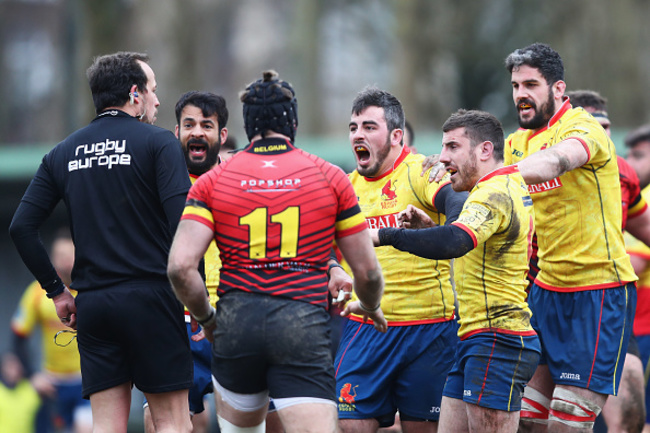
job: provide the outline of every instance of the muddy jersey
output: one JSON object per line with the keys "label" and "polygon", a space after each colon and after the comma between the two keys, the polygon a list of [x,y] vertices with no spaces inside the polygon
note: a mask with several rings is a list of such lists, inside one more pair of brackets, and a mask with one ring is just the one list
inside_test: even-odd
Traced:
{"label": "muddy jersey", "polygon": [[340,168],[295,147],[287,140],[276,138],[256,140],[233,157],[200,177],[191,188],[182,219],[195,220],[208,226],[214,233],[222,264],[218,293],[220,297],[231,290],[237,290],[284,297],[327,307],[327,263],[334,239],[358,233],[366,228],[354,191],[344,172]]}
{"label": "muddy jersey", "polygon": [[[647,207],[647,203],[641,193],[639,181],[637,174],[627,161],[619,156],[617,156],[617,162],[619,170],[619,177],[621,188],[622,220],[622,227],[624,230],[628,219],[639,215],[646,211]],[[533,253],[530,260],[530,267],[528,277],[529,283],[532,284],[539,271],[537,256],[537,240],[535,236],[533,238]]]}
{"label": "muddy jersey", "polygon": [[[389,326],[429,323],[450,320],[454,317],[454,297],[450,279],[450,260],[428,260],[396,249],[391,246],[382,246],[375,249],[384,276],[385,286],[381,306]],[[428,176],[421,176],[423,155],[411,154],[406,146],[391,170],[378,178],[366,178],[355,171],[349,175],[359,200],[359,205],[366,218],[369,228],[397,227],[397,214],[411,204],[425,211],[437,225],[443,225],[447,218],[436,209],[434,203],[436,195],[449,181],[428,183]],[[351,318],[361,320],[356,315]]]}
{"label": "muddy jersey", "polygon": [[527,186],[535,205],[535,222],[538,245],[539,271],[535,282],[541,287],[550,290],[567,292],[616,287],[637,280],[625,250],[621,228],[622,216],[619,174],[614,146],[602,127],[593,117],[581,108],[573,109],[567,98],[560,110],[552,117],[547,126],[537,131],[520,129],[506,139],[504,155],[505,164],[515,164],[533,153],[547,148],[567,139],[578,139],[588,153],[588,161],[582,166],[544,183]]}
{"label": "muddy jersey", "polygon": [[454,262],[454,272],[459,305],[459,335],[462,339],[479,332],[493,331],[521,335],[534,335],[530,322],[531,312],[526,302],[528,259],[531,253],[531,240],[534,229],[534,217],[532,201],[522,177],[515,166],[508,166],[496,170],[482,178],[471,191],[458,220],[452,223],[461,228],[473,238],[475,248]]}

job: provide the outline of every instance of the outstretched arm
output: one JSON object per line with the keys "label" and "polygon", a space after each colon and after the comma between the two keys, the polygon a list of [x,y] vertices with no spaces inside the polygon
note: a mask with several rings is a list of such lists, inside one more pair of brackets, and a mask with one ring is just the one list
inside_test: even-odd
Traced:
{"label": "outstretched arm", "polygon": [[401,251],[405,251],[418,256],[429,259],[449,259],[463,256],[475,247],[470,235],[460,228],[453,225],[411,230],[394,228],[383,228],[378,230],[378,246],[390,245]]}
{"label": "outstretched arm", "polygon": [[574,138],[570,138],[546,149],[534,153],[520,161],[517,165],[522,176],[527,184],[537,184],[551,180],[565,173],[581,166],[588,162],[589,155],[582,142]]}

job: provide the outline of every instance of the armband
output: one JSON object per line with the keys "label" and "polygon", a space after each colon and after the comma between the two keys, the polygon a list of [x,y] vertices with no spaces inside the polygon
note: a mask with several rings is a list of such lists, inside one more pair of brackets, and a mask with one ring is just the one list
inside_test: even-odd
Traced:
{"label": "armband", "polygon": [[333,263],[328,266],[327,273],[328,281],[331,277],[330,276],[330,272],[332,268],[337,267],[343,269],[343,268],[340,264],[335,262],[336,263]]}
{"label": "armband", "polygon": [[198,318],[195,316],[193,316],[197,322],[201,325],[202,328],[206,328],[216,324],[216,308],[212,306],[210,306],[210,311],[208,315],[206,317]]}

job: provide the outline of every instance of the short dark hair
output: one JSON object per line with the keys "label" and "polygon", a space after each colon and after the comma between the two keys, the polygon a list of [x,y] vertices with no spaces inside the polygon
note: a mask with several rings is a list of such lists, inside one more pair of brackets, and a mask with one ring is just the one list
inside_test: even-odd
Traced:
{"label": "short dark hair", "polygon": [[200,109],[204,117],[210,117],[216,114],[218,122],[219,130],[227,126],[229,115],[225,100],[222,96],[209,92],[190,91],[182,94],[175,106],[175,113],[177,124],[181,124],[181,114],[186,105],[191,105]]}
{"label": "short dark hair", "polygon": [[625,147],[632,148],[642,142],[650,142],[650,125],[643,125],[628,133],[625,139]]}
{"label": "short dark hair", "polygon": [[396,129],[404,130],[405,120],[404,112],[400,101],[393,95],[374,86],[368,86],[358,93],[353,102],[352,107],[352,114],[357,115],[367,108],[371,106],[379,107],[384,109],[384,117],[389,131]]}
{"label": "short dark hair", "polygon": [[148,63],[149,59],[147,54],[132,52],[118,52],[113,54],[99,56],[95,58],[92,65],[87,69],[86,73],[95,106],[96,113],[98,114],[108,107],[115,106],[123,106],[129,99],[130,87],[135,84],[139,92],[147,92],[147,76],[138,61]]}
{"label": "short dark hair", "polygon": [[483,111],[459,109],[448,118],[443,125],[442,129],[444,133],[451,131],[458,128],[464,127],[467,135],[470,139],[470,144],[472,148],[485,141],[490,141],[494,145],[493,158],[497,161],[503,161],[504,141],[504,132],[501,124],[497,118],[491,114]]}
{"label": "short dark hair", "polygon": [[512,52],[505,60],[505,67],[511,73],[516,68],[525,65],[538,69],[549,85],[564,80],[564,69],[563,62],[559,54],[548,45],[541,43],[534,43],[524,48],[518,49]]}
{"label": "short dark hair", "polygon": [[575,90],[566,92],[565,95],[568,96],[573,107],[589,107],[600,112],[607,112],[607,99],[595,91],[589,90]]}

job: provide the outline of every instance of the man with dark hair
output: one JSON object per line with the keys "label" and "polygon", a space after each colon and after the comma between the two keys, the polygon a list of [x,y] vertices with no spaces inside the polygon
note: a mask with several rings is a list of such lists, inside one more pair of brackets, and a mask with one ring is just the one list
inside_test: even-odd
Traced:
{"label": "man with dark hair", "polygon": [[[453,291],[450,278],[450,261],[431,261],[389,248],[376,249],[386,282],[383,304],[389,324],[386,335],[379,335],[358,315],[352,315],[343,332],[335,362],[341,429],[345,432],[375,432],[378,428],[392,425],[398,410],[403,432],[435,432],[440,414],[440,403],[445,380],[453,362],[453,355],[458,340]],[[420,205],[439,224],[448,224],[456,219],[462,208],[467,192],[454,192],[448,179],[430,184],[418,173],[424,155],[414,155],[403,145],[404,113],[401,103],[394,95],[374,87],[367,87],[360,92],[353,101],[349,126],[349,140],[356,159],[357,169],[349,175],[369,228],[398,227],[396,215],[409,205]]]}
{"label": "man with dark hair", "polygon": [[[361,301],[346,305],[346,313],[360,313],[372,320],[378,330],[385,332],[386,324],[380,305],[383,281],[362,214],[352,187],[342,170],[295,147],[293,143],[297,126],[297,105],[293,88],[273,71],[265,71],[262,78],[252,83],[241,93],[245,127],[250,144],[232,158],[199,178],[191,188],[184,213],[170,253],[168,273],[178,297],[202,326],[207,337],[213,342],[212,372],[219,423],[223,433],[247,432],[262,433],[270,395],[286,431],[332,432],[337,430],[335,386],[329,336],[327,263],[335,236],[342,253],[353,264],[355,289]],[[209,304],[198,268],[200,260],[213,238],[219,247],[222,263],[217,310]]]}
{"label": "man with dark hair", "polygon": [[[606,403],[602,409],[602,415],[607,425],[607,430],[611,433],[622,432],[641,432],[646,419],[644,404],[644,369],[637,341],[634,334],[629,339],[618,395],[614,396],[609,396]],[[642,195],[638,176],[628,162],[623,158],[617,155],[622,202],[622,228],[650,245],[650,213],[646,201]],[[607,109],[607,100],[596,91],[588,90],[567,91],[572,107],[582,107],[596,119],[611,138],[611,124]],[[640,294],[637,289],[637,305],[635,319],[646,312],[640,313]],[[640,274],[635,267],[635,273]]]}
{"label": "man with dark hair", "polygon": [[533,224],[532,201],[516,166],[503,167],[503,128],[495,117],[486,112],[459,110],[448,118],[443,127],[442,151],[440,161],[451,175],[450,180],[454,191],[471,191],[457,220],[446,226],[438,226],[420,209],[411,207],[400,213],[400,220],[410,227],[424,229],[383,228],[371,231],[375,246],[391,245],[400,250],[433,260],[455,259],[454,269],[460,314],[458,334],[461,340],[455,353],[455,360],[444,387],[440,416],[439,431],[448,433],[488,431],[517,432],[523,388],[535,371],[541,350],[539,340],[530,324],[531,313],[526,302],[526,276]]}
{"label": "man with dark hair", "polygon": [[[69,136],[44,157],[12,220],[10,233],[24,262],[54,302],[60,321],[77,331],[82,373],[83,395],[90,398],[95,431],[126,433],[130,407],[132,385],[143,391],[149,402],[154,424],[158,432],[191,432],[187,394],[192,382],[192,363],[182,306],[175,297],[166,275],[168,253],[190,184],[180,145],[171,132],[140,121],[154,122],[158,104],[155,75],[144,54],[120,52],[96,58],[87,73],[98,115],[90,124]],[[39,239],[39,229],[61,199],[66,203],[76,250],[71,287],[79,292],[75,299],[57,275]]]}
{"label": "man with dark hair", "polygon": [[[180,141],[192,184],[203,174],[219,163],[221,144],[227,139],[228,131],[226,127],[229,115],[225,100],[222,96],[209,92],[192,91],[182,94],[175,106],[176,125],[175,134]],[[194,364],[194,382],[189,391],[189,409],[192,416],[193,433],[208,432],[210,417],[204,410],[204,397],[213,392],[211,377],[211,343],[206,340],[186,308],[185,318]],[[217,297],[216,293],[219,280],[219,271],[221,263],[215,243],[211,242],[204,257],[204,270],[207,291],[212,305],[216,303]],[[153,433],[154,429],[147,403],[145,403],[144,416],[146,433]]]}
{"label": "man with dark hair", "polygon": [[197,177],[211,169],[217,163],[222,144],[227,140],[228,136],[226,127],[229,115],[225,100],[222,96],[207,92],[190,91],[182,95],[175,106],[175,113],[177,122],[175,132],[181,142],[189,172]]}
{"label": "man with dark hair", "polygon": [[565,95],[564,69],[561,56],[548,45],[536,43],[511,53],[505,60],[506,69],[511,73],[512,92],[521,128],[506,139],[504,163],[517,165],[533,197],[539,257],[539,271],[531,288],[528,301],[533,314],[531,322],[542,343],[540,365],[525,391],[521,427],[536,431],[570,432],[590,430],[609,394],[617,395],[622,370],[621,366],[632,328],[636,300],[635,275],[625,249],[621,227],[621,192],[614,145],[596,119],[582,109],[574,109]]}

